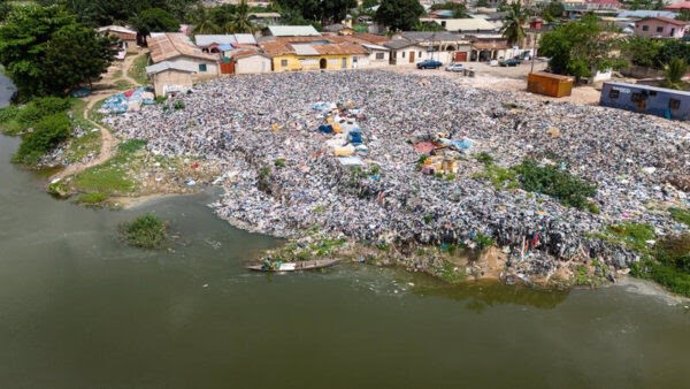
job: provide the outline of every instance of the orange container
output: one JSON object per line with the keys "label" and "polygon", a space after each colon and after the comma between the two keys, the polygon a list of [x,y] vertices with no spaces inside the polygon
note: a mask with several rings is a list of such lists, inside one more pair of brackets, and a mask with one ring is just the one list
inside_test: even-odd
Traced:
{"label": "orange container", "polygon": [[571,94],[573,85],[573,78],[571,77],[565,76],[542,72],[538,72],[534,73],[530,73],[528,77],[528,90],[533,93],[545,95],[558,98],[572,95]]}

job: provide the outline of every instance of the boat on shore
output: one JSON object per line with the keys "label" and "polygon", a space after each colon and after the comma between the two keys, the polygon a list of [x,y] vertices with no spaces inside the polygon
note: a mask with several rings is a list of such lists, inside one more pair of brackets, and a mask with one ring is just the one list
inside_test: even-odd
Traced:
{"label": "boat on shore", "polygon": [[246,266],[246,268],[253,271],[268,272],[290,272],[312,270],[324,268],[333,266],[340,261],[337,259],[323,259],[321,260],[312,260],[292,262],[275,262],[252,265]]}

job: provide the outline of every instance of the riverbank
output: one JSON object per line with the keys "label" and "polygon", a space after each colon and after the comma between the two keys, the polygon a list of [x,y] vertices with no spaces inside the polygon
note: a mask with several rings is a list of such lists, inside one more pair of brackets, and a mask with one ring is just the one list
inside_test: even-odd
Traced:
{"label": "riverbank", "polygon": [[[459,87],[441,78],[407,76],[375,71],[352,72],[281,74],[220,79],[196,86],[194,93],[181,97],[183,109],[171,109],[175,101],[105,120],[121,138],[147,140],[146,150],[159,156],[197,158],[217,164],[225,196],[212,205],[219,217],[248,230],[284,237],[301,238],[311,229],[318,229],[330,238],[342,236],[351,241],[374,247],[393,247],[413,264],[430,262],[416,257],[417,249],[445,250],[448,245],[475,251],[492,245],[505,255],[504,280],[550,281],[565,277],[570,281],[588,279],[593,274],[611,280],[642,259],[640,253],[608,235],[611,227],[624,222],[651,226],[659,237],[687,232],[687,227],[670,216],[669,207],[687,207],[688,191],[682,185],[688,174],[690,132],[686,124],[665,121],[616,110],[530,100],[509,93]],[[355,152],[355,167],[347,166],[333,153],[333,135],[322,135],[317,129],[325,120],[322,112],[312,109],[317,102],[338,102],[356,109],[365,148]],[[569,202],[531,188],[521,181],[526,166],[536,174],[554,174],[584,187],[584,182],[594,187],[588,199]],[[439,156],[435,144],[445,139],[469,145],[468,149],[446,154],[458,170],[451,174],[424,175],[418,161]],[[417,266],[436,275],[446,265]],[[416,145],[431,145],[431,156]]]}

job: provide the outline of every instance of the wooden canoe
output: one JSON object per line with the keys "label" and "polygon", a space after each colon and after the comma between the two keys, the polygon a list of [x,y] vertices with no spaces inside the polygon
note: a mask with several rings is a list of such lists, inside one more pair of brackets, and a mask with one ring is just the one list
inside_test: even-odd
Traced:
{"label": "wooden canoe", "polygon": [[334,266],[340,260],[336,259],[325,259],[321,260],[313,260],[293,262],[285,262],[281,264],[279,268],[271,269],[264,269],[261,264],[247,266],[246,268],[253,271],[270,272],[289,272],[311,270]]}

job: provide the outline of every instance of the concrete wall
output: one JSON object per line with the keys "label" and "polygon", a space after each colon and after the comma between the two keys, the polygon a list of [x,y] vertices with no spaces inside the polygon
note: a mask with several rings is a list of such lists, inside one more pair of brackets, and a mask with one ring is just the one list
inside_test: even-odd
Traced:
{"label": "concrete wall", "polygon": [[[195,74],[195,78],[201,80],[216,77],[220,74],[220,71],[218,63],[214,61],[210,61],[189,57],[179,57],[168,60],[172,62],[184,65],[186,67],[194,68],[198,72]],[[204,64],[206,65],[206,72],[201,72],[199,66],[199,65]]]}
{"label": "concrete wall", "polygon": [[687,28],[685,27],[668,23],[654,19],[647,20],[642,20],[635,23],[635,35],[646,37],[669,37],[679,39],[683,37]]}
{"label": "concrete wall", "polygon": [[156,96],[164,96],[171,92],[183,92],[189,89],[193,86],[193,78],[191,73],[171,69],[166,71],[161,72],[153,76],[153,83]]}
{"label": "concrete wall", "polygon": [[602,89],[600,103],[603,106],[622,109],[635,112],[650,114],[671,119],[684,120],[690,119],[690,96],[686,93],[673,90],[653,90],[654,94],[643,85],[638,86],[632,85],[621,86],[604,83]]}
{"label": "concrete wall", "polygon": [[[277,72],[288,71],[311,70],[317,70],[321,69],[321,59],[326,60],[326,70],[348,69],[352,68],[352,55],[331,55],[309,56],[285,55],[283,56],[277,56],[273,58],[273,71]],[[343,64],[343,58],[344,60],[344,67]]]}
{"label": "concrete wall", "polygon": [[241,58],[237,60],[235,68],[235,74],[243,74],[262,73],[271,72],[271,59],[265,57],[261,55],[252,55],[252,56]]}

